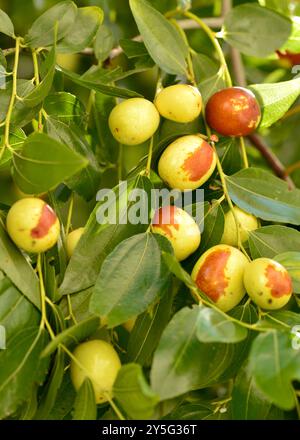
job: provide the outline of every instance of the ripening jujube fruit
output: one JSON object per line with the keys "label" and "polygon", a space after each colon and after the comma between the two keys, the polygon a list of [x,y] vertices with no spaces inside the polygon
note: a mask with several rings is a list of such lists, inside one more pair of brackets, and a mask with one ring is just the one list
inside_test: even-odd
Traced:
{"label": "ripening jujube fruit", "polygon": [[[249,232],[254,230],[259,227],[259,223],[257,218],[251,214],[247,213],[235,205],[233,208],[238,221],[241,241],[242,242],[247,241],[249,236]],[[230,209],[225,215],[224,222],[224,229],[221,241],[222,244],[227,244],[233,246],[238,246],[238,240],[236,224],[234,216]]]}
{"label": "ripening jujube fruit", "polygon": [[244,274],[244,284],[248,294],[255,303],[262,308],[272,310],[279,309],[286,305],[290,299],[292,294],[292,280],[285,267],[276,261],[268,258],[257,258],[246,266]]}
{"label": "ripening jujube fruit", "polygon": [[193,269],[192,273],[192,277],[201,291],[205,293],[220,309],[226,312],[237,306],[244,296],[246,291],[243,282],[243,278],[244,270],[248,262],[247,258],[241,251],[234,247],[226,245],[216,245],[206,251],[199,259]]}
{"label": "ripening jujube fruit", "polygon": [[130,98],[116,105],[111,112],[109,118],[109,126],[112,133],[116,140],[122,144],[129,145],[137,145],[142,143],[151,138],[158,128],[160,120],[160,116],[156,108],[152,102],[143,98]]}
{"label": "ripening jujube fruit", "polygon": [[258,127],[261,116],[261,110],[255,96],[251,91],[241,87],[230,87],[219,91],[212,95],[208,101],[206,107],[206,120],[209,126],[220,134],[226,136],[244,136],[248,135]]}
{"label": "ripening jujube fruit", "polygon": [[50,206],[42,199],[30,197],[32,198],[24,198],[16,202],[10,209],[8,213],[6,222],[7,226],[7,230],[11,238],[18,247],[30,253],[36,253],[45,252],[56,244],[60,233],[60,224],[56,214]]}
{"label": "ripening jujube fruit", "polygon": [[158,165],[158,173],[162,180],[171,188],[182,190],[192,190],[198,188],[206,182],[212,174],[216,166],[216,155],[214,150],[210,144],[197,135],[187,135],[179,138],[170,144],[164,151],[160,158]]}
{"label": "ripening jujube fruit", "polygon": [[195,87],[185,84],[177,84],[165,88],[159,92],[155,99],[154,103],[158,111],[164,118],[181,123],[188,123],[193,121],[200,115],[202,106],[202,99],[199,90]]}
{"label": "ripening jujube fruit", "polygon": [[112,395],[112,389],[117,376],[118,372],[121,367],[121,363],[118,355],[113,346],[105,341],[101,340],[90,340],[92,341],[84,342],[77,346],[73,353],[73,355],[79,363],[76,363],[72,358],[70,369],[72,383],[77,391],[87,377],[91,380],[95,394],[96,404],[106,402]]}
{"label": "ripening jujube fruit", "polygon": [[156,211],[151,226],[153,232],[165,236],[171,243],[174,251],[175,257],[180,261],[184,260],[199,248],[201,237],[199,227],[191,216],[184,210],[178,207],[169,205],[161,208]]}
{"label": "ripening jujube fruit", "polygon": [[68,257],[71,258],[78,243],[84,231],[84,227],[81,227],[74,230],[67,235],[66,242],[66,248]]}

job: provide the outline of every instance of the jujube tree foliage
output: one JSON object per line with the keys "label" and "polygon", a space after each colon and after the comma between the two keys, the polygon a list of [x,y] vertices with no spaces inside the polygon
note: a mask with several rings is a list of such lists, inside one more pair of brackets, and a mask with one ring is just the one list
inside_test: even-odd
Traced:
{"label": "jujube tree foliage", "polygon": [[[135,38],[114,39],[108,16],[97,6],[77,7],[73,1],[60,1],[28,26],[27,35],[19,35],[7,13],[0,9],[0,31],[9,43],[0,53],[0,323],[6,333],[6,348],[0,351],[0,419],[19,419],[276,419],[300,417],[300,347],[298,334],[300,322],[300,204],[297,119],[299,107],[290,108],[300,95],[300,78],[291,67],[300,48],[300,26],[296,6],[288,8],[285,2],[261,1],[237,5],[225,11],[218,29],[209,27],[197,2],[129,0],[128,12],[136,25]],[[172,204],[148,207],[152,189],[165,189],[193,192],[204,188],[204,200],[193,204],[201,203],[204,215],[197,224],[190,213]],[[96,194],[101,188],[113,189],[116,224],[101,223],[97,214],[104,203]],[[61,54],[81,54],[85,57],[85,70],[72,71],[61,65]],[[142,189],[148,197],[139,200],[139,210],[146,222],[131,222],[132,191]],[[29,56],[34,73],[32,79],[20,76],[21,55]],[[145,73],[155,79],[155,90],[141,87],[135,79]],[[88,215],[75,220],[83,206]],[[170,215],[167,223],[161,220],[166,211]],[[130,166],[124,162],[132,154],[134,158]],[[287,167],[276,157],[277,151]],[[126,180],[127,190],[121,191]]]}

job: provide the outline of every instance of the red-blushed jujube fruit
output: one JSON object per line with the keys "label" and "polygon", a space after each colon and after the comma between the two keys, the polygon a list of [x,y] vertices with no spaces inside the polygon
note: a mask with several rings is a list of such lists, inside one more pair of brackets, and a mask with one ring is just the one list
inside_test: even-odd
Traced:
{"label": "red-blushed jujube fruit", "polygon": [[160,116],[154,104],[150,101],[143,98],[132,98],[121,102],[114,107],[109,116],[109,126],[112,134],[119,143],[127,145],[137,145],[146,141],[152,137],[158,128],[160,121]]}
{"label": "red-blushed jujube fruit", "polygon": [[38,253],[45,252],[56,244],[60,233],[60,224],[57,216],[53,209],[42,199],[30,197],[32,198],[24,198],[16,202],[10,209],[8,213],[6,222],[7,226],[7,231],[11,238],[18,247],[30,253]]}
{"label": "red-blushed jujube fruit", "polygon": [[158,173],[162,180],[170,187],[174,189],[185,190],[192,190],[198,188],[206,182],[212,174],[216,166],[216,155],[214,150],[210,144],[197,135],[188,135],[179,138],[173,142],[165,149],[160,158],[158,165]]}
{"label": "red-blushed jujube fruit", "polygon": [[244,274],[244,284],[248,294],[257,305],[264,309],[272,310],[279,309],[286,305],[290,299],[292,294],[292,280],[287,270],[281,264],[274,260],[267,258],[257,258],[246,266]]}
{"label": "red-blushed jujube fruit", "polygon": [[199,248],[201,237],[200,230],[194,219],[185,211],[179,207],[167,205],[161,208],[156,211],[151,226],[153,232],[165,236],[171,243],[174,251],[175,257],[180,261],[184,260]]}
{"label": "red-blushed jujube fruit", "polygon": [[222,89],[211,96],[206,105],[205,113],[206,115],[206,121],[211,128],[223,136],[244,136],[248,135],[258,127],[261,116],[261,112],[259,104],[255,96],[250,90],[240,87],[229,87],[231,88]]}
{"label": "red-blushed jujube fruit", "polygon": [[73,355],[77,361],[77,362],[72,358],[70,369],[72,382],[76,390],[78,390],[86,378],[89,378],[93,386],[96,402],[97,404],[105,402],[111,398],[113,386],[120,368],[121,368],[121,363],[118,354],[112,345],[102,340],[92,340],[79,344],[73,352]]}
{"label": "red-blushed jujube fruit", "polygon": [[71,258],[78,243],[81,237],[84,232],[84,227],[81,227],[74,230],[67,235],[66,242],[66,246],[68,257]]}
{"label": "red-blushed jujube fruit", "polygon": [[225,312],[230,310],[240,303],[246,292],[243,282],[243,277],[245,268],[248,264],[248,260],[244,254],[236,248],[228,245],[216,245],[206,251],[199,259],[193,269],[192,274],[192,278],[195,282],[200,290],[206,294],[219,308]]}
{"label": "red-blushed jujube fruit", "polygon": [[202,106],[202,99],[199,90],[195,87],[185,84],[177,84],[175,85],[169,86],[161,90],[157,95],[154,102],[155,105],[160,114],[165,118],[180,123],[188,123],[193,121],[200,115]]}

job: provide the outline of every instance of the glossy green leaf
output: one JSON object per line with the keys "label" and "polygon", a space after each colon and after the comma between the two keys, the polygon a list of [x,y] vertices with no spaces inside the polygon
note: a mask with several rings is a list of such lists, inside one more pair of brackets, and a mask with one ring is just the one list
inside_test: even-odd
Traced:
{"label": "glossy green leaf", "polygon": [[300,189],[289,190],[288,185],[283,181],[264,170],[256,168],[249,168],[240,171],[232,176],[227,176],[226,179],[229,193],[234,203],[244,210],[258,217],[268,221],[274,221],[294,224],[296,225],[300,224]]}
{"label": "glossy green leaf", "polygon": [[114,35],[109,27],[105,25],[101,25],[98,30],[96,36],[94,44],[94,50],[95,56],[99,62],[101,62],[105,61],[108,57],[110,53],[113,48],[115,41]]}
{"label": "glossy green leaf", "polygon": [[149,419],[153,414],[154,409],[160,398],[152,391],[145,378],[142,369],[140,365],[132,363],[123,365],[119,372],[113,387],[113,392],[114,396],[117,401],[131,418],[135,420],[142,419]]}
{"label": "glossy green leaf", "polygon": [[219,70],[219,71],[211,76],[206,78],[206,79],[200,81],[197,85],[199,90],[200,90],[202,97],[204,103],[206,103],[211,96],[218,91],[226,87],[226,83],[224,77],[224,73],[222,69]]}
{"label": "glossy green leaf", "polygon": [[39,133],[33,133],[24,141],[22,152],[13,158],[14,172],[14,178],[19,188],[27,194],[36,194],[44,192],[54,187],[67,179],[86,166],[88,162],[86,159],[75,152],[65,145],[56,141],[45,134]]}
{"label": "glossy green leaf", "polygon": [[292,336],[287,333],[282,333],[275,331],[269,332],[260,334],[254,341],[250,355],[250,374],[252,374],[256,385],[267,398],[280,408],[287,410],[293,409],[295,405],[295,396],[292,384],[292,380],[300,380],[300,350],[292,347]]}
{"label": "glossy green leaf", "polygon": [[126,55],[129,59],[134,58],[140,57],[148,55],[148,51],[143,42],[136,41],[129,39],[121,39],[119,43]]}
{"label": "glossy green leaf", "polygon": [[210,78],[217,74],[219,69],[217,64],[216,62],[206,55],[199,53],[193,52],[192,55],[191,53],[192,57],[193,66],[196,82],[198,85],[206,79]]}
{"label": "glossy green leaf", "polygon": [[284,252],[277,255],[273,258],[283,265],[288,271],[292,279],[293,283],[293,292],[298,293],[300,293],[300,252]]}
{"label": "glossy green leaf", "polygon": [[257,229],[249,233],[249,244],[252,258],[257,258],[261,257],[274,258],[278,254],[279,254],[291,251],[298,251],[300,244],[300,233],[295,229],[280,225],[273,225],[271,226],[265,226]]}
{"label": "glossy green leaf", "polygon": [[42,353],[42,357],[46,357],[50,355],[62,344],[68,346],[73,344],[77,344],[87,338],[94,333],[95,333],[100,324],[100,319],[97,317],[91,317],[72,326],[57,335],[45,348]]}
{"label": "glossy green leaf", "polygon": [[[222,35],[229,44],[236,48],[244,54],[259,57],[266,57],[282,46],[288,38],[291,32],[292,28],[290,20],[274,11],[260,6],[257,4],[250,4],[250,3],[234,7],[226,16],[222,31]],[[276,33],[270,32],[270,29],[276,29]]]}
{"label": "glossy green leaf", "polygon": [[[26,136],[24,132],[21,128],[18,128],[13,131],[10,134],[9,138],[9,142],[11,149],[5,149],[5,151],[0,161],[0,169],[9,167],[13,155],[13,151],[16,150],[16,151],[21,149],[23,145],[23,143],[26,138]],[[3,136],[0,136],[0,145],[3,145]]]}
{"label": "glossy green leaf", "polygon": [[243,340],[247,337],[248,332],[246,328],[241,326],[227,318],[223,315],[212,309],[207,307],[203,307],[199,313],[199,318],[197,332],[197,338],[202,342],[212,342],[235,343],[239,342]]}
{"label": "glossy green leaf", "polygon": [[218,402],[211,403],[204,401],[198,401],[191,403],[185,401],[174,409],[173,411],[165,416],[164,419],[169,420],[225,420],[230,419],[230,415],[226,404],[218,406]]}
{"label": "glossy green leaf", "polygon": [[6,350],[0,351],[0,361],[1,365],[0,374],[0,419],[6,417],[15,412],[19,405],[25,401],[29,397],[33,384],[41,384],[45,377],[49,361],[40,359],[40,354],[48,338],[45,332],[37,327],[26,327],[15,333],[9,340]]}
{"label": "glossy green leaf", "polygon": [[300,49],[300,23],[299,16],[296,15],[291,17],[292,23],[292,31],[288,39],[284,45],[279,49],[282,51],[289,51],[293,53],[299,53]]}
{"label": "glossy green leaf", "polygon": [[187,68],[186,61],[188,53],[188,48],[179,33],[173,26],[162,14],[152,7],[149,3],[144,0],[130,0],[130,6],[134,17],[146,47],[151,56],[158,66],[165,71],[171,74],[186,75]]}
{"label": "glossy green leaf", "polygon": [[40,306],[40,300],[39,281],[32,267],[24,256],[11,240],[9,238],[0,221],[0,268],[10,279],[29,301],[39,308]]}
{"label": "glossy green leaf", "polygon": [[8,15],[1,9],[0,10],[0,33],[3,33],[11,37],[14,37],[14,27],[12,22]]}
{"label": "glossy green leaf", "polygon": [[57,41],[61,40],[68,32],[76,19],[77,11],[76,5],[71,1],[67,0],[58,3],[38,17],[32,25],[25,37],[25,43],[34,48],[51,46],[54,42],[55,36],[55,28],[57,25]]}
{"label": "glossy green leaf", "polygon": [[260,124],[260,128],[266,128],[272,125],[281,118],[282,118],[299,96],[300,94],[300,78],[296,78],[291,80],[272,84],[258,84],[250,86],[250,89],[254,92],[260,103],[262,114],[262,118]]}
{"label": "glossy green leaf", "polygon": [[207,249],[211,248],[211,247],[220,243],[223,234],[224,226],[224,215],[223,210],[220,204],[216,202],[211,203],[213,204],[205,204],[205,211],[203,220],[203,224],[201,224],[203,231],[201,235],[200,252],[202,253]]}
{"label": "glossy green leaf", "polygon": [[[21,99],[15,102],[14,108],[12,114],[12,118],[11,122],[14,127],[22,127],[32,120],[35,117],[37,110],[36,108],[28,108]],[[11,95],[12,91],[12,81],[10,81],[6,84],[6,88],[2,90],[0,88],[0,121],[4,121],[8,110]],[[31,92],[34,88],[32,81],[20,79],[17,82],[17,92],[19,97],[23,98]]]}
{"label": "glossy green leaf", "polygon": [[46,97],[43,104],[43,107],[48,115],[66,124],[73,122],[77,125],[81,125],[82,121],[85,121],[85,110],[83,105],[79,99],[74,95],[70,93],[66,92],[56,92],[58,93],[51,94]]}
{"label": "glossy green leaf", "polygon": [[74,403],[73,420],[97,420],[97,409],[95,399],[95,395],[92,383],[88,378],[86,378],[79,389]]}
{"label": "glossy green leaf", "polygon": [[89,46],[97,32],[97,31],[103,20],[103,13],[102,9],[96,6],[88,6],[86,7],[78,8],[77,14],[75,20],[65,36],[58,45],[57,50],[58,52],[67,53],[74,53],[79,52]]}

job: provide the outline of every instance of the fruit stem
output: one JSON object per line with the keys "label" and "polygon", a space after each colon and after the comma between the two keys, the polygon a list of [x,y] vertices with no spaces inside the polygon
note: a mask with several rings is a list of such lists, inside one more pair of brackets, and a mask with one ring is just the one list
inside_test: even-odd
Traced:
{"label": "fruit stem", "polygon": [[12,84],[12,91],[10,100],[5,120],[5,125],[4,140],[3,145],[0,152],[0,162],[4,154],[5,150],[9,145],[9,138],[11,119],[14,105],[17,94],[17,75],[18,71],[19,57],[21,37],[17,37],[16,40],[15,50],[15,54],[13,70],[12,75],[13,73]]}
{"label": "fruit stem", "polygon": [[249,163],[246,150],[244,139],[245,138],[241,137],[239,139],[240,145],[240,149],[243,161],[244,167],[245,168],[249,168]]}
{"label": "fruit stem", "polygon": [[223,67],[227,86],[230,87],[232,86],[232,82],[229,70],[227,65],[226,60],[221,47],[216,37],[216,35],[209,27],[204,21],[194,14],[188,11],[182,11],[182,15],[189,19],[190,19],[196,22],[203,30],[209,38],[213,45],[217,53],[222,67]]}
{"label": "fruit stem", "polygon": [[37,270],[39,278],[40,285],[41,307],[41,313],[42,313],[40,325],[40,329],[44,329],[45,325],[51,337],[53,340],[55,336],[55,335],[49,323],[47,318],[46,305],[46,295],[43,276],[42,265],[42,254],[38,253],[37,264]]}
{"label": "fruit stem", "polygon": [[[34,71],[34,80],[37,87],[40,84],[39,69],[37,54],[36,50],[33,49],[32,52],[32,56]],[[40,131],[40,133],[43,129],[42,120],[42,113],[41,109],[38,113],[38,131]]]}
{"label": "fruit stem", "polygon": [[152,135],[150,142],[149,148],[148,155],[147,163],[145,173],[146,176],[149,176],[151,171],[151,165],[153,153],[153,137]]}

